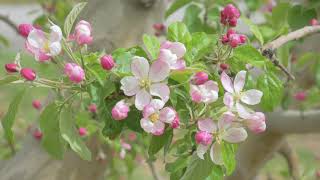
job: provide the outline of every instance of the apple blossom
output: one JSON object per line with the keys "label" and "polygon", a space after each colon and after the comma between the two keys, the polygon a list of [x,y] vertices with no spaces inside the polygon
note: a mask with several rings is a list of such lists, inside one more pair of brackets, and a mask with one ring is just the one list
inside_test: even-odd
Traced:
{"label": "apple blossom", "polygon": [[67,63],[64,68],[64,73],[69,77],[70,81],[74,82],[75,83],[79,83],[84,80],[85,77],[85,73],[81,66],[78,65],[74,63]]}
{"label": "apple blossom", "polygon": [[229,76],[223,71],[221,74],[221,82],[224,88],[227,92],[224,94],[224,98],[223,101],[226,106],[231,109],[235,106],[239,114],[244,113],[248,113],[246,109],[241,103],[247,104],[250,105],[255,105],[260,103],[263,93],[260,91],[255,89],[251,89],[243,92],[243,88],[245,84],[246,75],[246,71],[242,71],[238,72],[235,78],[233,83]]}
{"label": "apple blossom", "polygon": [[20,72],[21,76],[28,81],[34,81],[36,79],[36,75],[35,71],[30,68],[22,68]]}
{"label": "apple blossom", "polygon": [[86,136],[87,134],[87,129],[83,127],[80,127],[78,130],[79,135],[82,136]]}
{"label": "apple blossom", "polygon": [[62,38],[62,32],[59,26],[55,25],[54,25],[50,27],[51,32],[48,36],[46,33],[39,29],[33,29],[29,34],[27,38],[26,45],[26,49],[32,54],[33,54],[36,60],[41,62],[49,60],[54,56],[56,56],[60,54],[62,48],[60,42]]}
{"label": "apple blossom", "polygon": [[200,85],[203,84],[208,81],[208,74],[204,72],[199,72],[197,73],[193,76],[192,83],[196,85]]}
{"label": "apple blossom", "polygon": [[34,28],[32,24],[19,24],[18,29],[20,35],[26,38],[27,38],[29,34]]}
{"label": "apple blossom", "polygon": [[126,104],[124,100],[120,100],[122,101],[117,102],[115,106],[113,107],[111,112],[113,119],[118,120],[122,120],[128,117],[128,112],[129,114],[130,109],[128,105],[129,104]]}
{"label": "apple blossom", "polygon": [[37,100],[33,100],[35,101],[32,101],[32,105],[35,109],[40,110],[42,107],[41,101]]}
{"label": "apple blossom", "polygon": [[167,102],[169,98],[170,90],[166,83],[162,83],[161,81],[165,80],[169,75],[170,70],[169,66],[166,62],[162,61],[154,61],[150,68],[148,61],[143,57],[135,56],[132,61],[131,65],[131,69],[133,76],[128,76],[121,79],[121,90],[123,90],[125,95],[130,96],[135,96],[135,105],[138,110],[143,110],[144,106],[150,103],[152,96],[160,97],[163,102]]}
{"label": "apple blossom", "polygon": [[179,128],[180,124],[180,119],[178,114],[176,112],[176,116],[174,120],[172,121],[171,126],[173,129]]}
{"label": "apple blossom", "polygon": [[186,65],[184,60],[182,59],[185,53],[186,53],[186,50],[185,45],[179,42],[174,42],[166,41],[161,44],[158,60],[163,61],[168,63],[170,67],[170,69],[177,70],[181,70],[185,69]]}
{"label": "apple blossom", "polygon": [[265,115],[263,113],[259,112],[254,112],[256,113],[252,113],[245,121],[245,123],[250,130],[255,133],[260,133],[265,131],[266,130]]}
{"label": "apple blossom", "polygon": [[93,40],[92,33],[92,28],[90,23],[86,21],[82,20],[80,21],[79,21],[75,27],[75,32],[72,36],[76,41],[79,45],[90,44],[91,44]]}
{"label": "apple blossom", "polygon": [[104,55],[104,56],[100,58],[100,62],[102,67],[103,67],[103,69],[107,70],[111,70],[114,66],[115,64],[112,56],[110,55]]}
{"label": "apple blossom", "polygon": [[194,85],[190,84],[190,94],[192,101],[196,102],[197,103],[203,102],[204,103],[211,103],[217,100],[218,98],[218,90],[219,92],[218,84],[215,82],[211,80],[208,81],[201,85]]}
{"label": "apple blossom", "polygon": [[19,65],[14,63],[7,63],[9,64],[5,64],[5,68],[8,73],[14,73],[19,71]]}
{"label": "apple blossom", "polygon": [[160,100],[156,99],[155,99],[150,102],[150,104],[146,105],[143,110],[143,117],[140,122],[141,126],[146,132],[151,133],[154,135],[162,135],[164,132],[165,127],[165,123],[171,124],[176,117],[176,111],[173,109],[169,107],[164,107],[164,102]]}

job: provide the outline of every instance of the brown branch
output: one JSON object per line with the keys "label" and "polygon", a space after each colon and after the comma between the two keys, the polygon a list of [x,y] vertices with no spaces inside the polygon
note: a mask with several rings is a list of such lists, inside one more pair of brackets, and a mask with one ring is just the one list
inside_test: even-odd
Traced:
{"label": "brown branch", "polygon": [[293,180],[299,180],[300,178],[299,170],[299,166],[298,157],[296,153],[291,147],[287,140],[286,139],[280,147],[278,151],[286,160],[288,164],[289,171]]}
{"label": "brown branch", "polygon": [[8,16],[2,15],[0,15],[0,20],[4,22],[8,25],[13,29],[14,29],[17,34],[19,34],[19,31],[16,24],[11,20],[10,20]]}

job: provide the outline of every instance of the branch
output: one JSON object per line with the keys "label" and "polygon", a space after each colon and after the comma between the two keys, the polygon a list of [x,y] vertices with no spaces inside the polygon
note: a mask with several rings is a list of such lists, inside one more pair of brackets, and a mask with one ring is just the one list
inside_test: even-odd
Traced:
{"label": "branch", "polygon": [[10,20],[8,16],[2,15],[0,15],[0,20],[4,22],[8,25],[13,29],[14,29],[17,34],[19,34],[19,31],[16,24],[12,21]]}
{"label": "branch", "polygon": [[281,146],[278,151],[286,160],[288,164],[288,166],[291,176],[293,180],[298,180],[300,179],[299,168],[299,164],[298,157],[296,153],[292,148],[288,142],[288,141],[285,140]]}

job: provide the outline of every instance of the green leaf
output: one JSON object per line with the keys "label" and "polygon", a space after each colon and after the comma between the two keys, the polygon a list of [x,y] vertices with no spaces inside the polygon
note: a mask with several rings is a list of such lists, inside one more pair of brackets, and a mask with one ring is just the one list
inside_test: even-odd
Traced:
{"label": "green leaf", "polygon": [[204,27],[203,28],[203,24],[199,16],[202,11],[200,7],[198,5],[192,4],[189,6],[188,6],[184,14],[183,22],[185,23],[191,33],[196,32],[202,32]]}
{"label": "green leaf", "polygon": [[288,3],[280,3],[272,9],[272,24],[273,28],[278,29],[280,29],[287,25],[287,22],[288,12],[290,8],[290,4]]}
{"label": "green leaf", "polygon": [[182,156],[178,158],[173,162],[171,163],[167,163],[165,166],[166,171],[170,172],[171,173],[178,171],[186,167],[189,159],[189,156]]}
{"label": "green leaf", "polygon": [[225,166],[227,175],[231,175],[234,170],[236,166],[236,161],[235,157],[236,153],[236,144],[231,144],[224,142],[222,143],[221,144],[221,151],[223,159],[224,165]]}
{"label": "green leaf", "polygon": [[160,43],[158,39],[154,36],[150,36],[145,34],[144,36],[143,34],[143,41],[146,48],[150,54],[153,60],[157,59],[160,49]]}
{"label": "green leaf", "polygon": [[237,61],[241,61],[241,62],[246,64],[248,63],[254,66],[260,67],[264,67],[264,66],[268,61],[269,63],[268,59],[265,58],[267,57],[262,56],[260,52],[255,48],[251,45],[242,45],[244,46],[240,46],[234,50],[233,60]]}
{"label": "green leaf", "polygon": [[309,25],[310,18],[311,19],[317,17],[317,13],[315,9],[306,9],[301,5],[296,5],[291,8],[290,8],[288,16],[288,22],[293,31]]}
{"label": "green leaf", "polygon": [[73,116],[72,118],[72,113],[71,109],[64,109],[62,113],[61,112],[60,123],[60,129],[62,138],[70,145],[71,149],[77,153],[82,159],[89,161],[91,160],[91,153],[79,135],[77,130],[75,126],[75,122]]}
{"label": "green leaf", "polygon": [[68,15],[65,20],[64,26],[64,30],[66,37],[68,37],[72,29],[74,23],[76,19],[85,6],[86,6],[87,2],[81,2],[83,3],[79,3],[76,5],[74,7]]}
{"label": "green leaf", "polygon": [[59,123],[60,115],[60,106],[59,106],[55,103],[51,103],[51,104],[47,106],[41,114],[40,117],[40,128],[43,133],[43,137],[41,143],[45,150],[54,157],[58,159],[62,159],[63,157],[65,145],[61,136]]}
{"label": "green leaf", "polygon": [[260,43],[262,46],[264,43],[264,41],[262,33],[260,31],[259,27],[251,22],[248,18],[242,17],[243,21],[249,26],[250,30],[256,38]]}
{"label": "green leaf", "polygon": [[222,168],[220,167],[222,166],[214,166],[214,167],[210,176],[206,178],[208,179],[205,180],[223,180],[224,178],[224,173]]}
{"label": "green leaf", "polygon": [[143,128],[142,130],[140,123],[141,115],[140,111],[136,110],[138,109],[135,109],[131,110],[128,114],[128,116],[126,120],[125,121],[126,124],[129,129],[136,132],[143,132]]}
{"label": "green leaf", "polygon": [[206,156],[205,154],[205,159],[203,160],[201,159],[194,153],[192,156],[185,173],[181,179],[182,180],[193,180],[197,179],[198,180],[202,180],[208,177],[211,173],[214,166],[214,164],[211,160],[207,152]]}
{"label": "green leaf", "polygon": [[260,104],[263,110],[268,111],[272,111],[275,107],[281,103],[283,92],[283,85],[281,81],[282,80],[279,80],[277,76],[270,72],[260,76],[257,81],[257,89],[261,90],[263,93],[262,99]]}
{"label": "green leaf", "polygon": [[191,2],[193,1],[191,0],[175,0],[170,7],[166,12],[165,14],[165,18],[166,18],[172,14],[179,9]]}
{"label": "green leaf", "polygon": [[171,24],[168,28],[168,32],[167,36],[168,40],[175,42],[180,42],[186,45],[187,45],[189,41],[191,41],[192,38],[185,24],[184,24],[180,22],[178,22]]}
{"label": "green leaf", "polygon": [[172,129],[168,129],[170,130],[166,130],[163,135],[157,136],[152,136],[149,146],[148,151],[149,156],[153,156],[154,155],[158,152],[159,152],[162,147],[164,147],[167,142],[170,141],[170,137],[173,138],[171,137],[173,133]]}
{"label": "green leaf", "polygon": [[4,116],[1,122],[3,127],[5,136],[10,145],[14,143],[14,135],[12,131],[12,127],[14,123],[19,106],[20,105],[24,95],[26,91],[26,89],[21,90],[23,91],[18,92],[18,93],[10,104],[10,105],[7,112]]}
{"label": "green leaf", "polygon": [[15,81],[19,80],[19,77],[17,76],[7,76],[2,79],[0,79],[0,86],[8,84]]}

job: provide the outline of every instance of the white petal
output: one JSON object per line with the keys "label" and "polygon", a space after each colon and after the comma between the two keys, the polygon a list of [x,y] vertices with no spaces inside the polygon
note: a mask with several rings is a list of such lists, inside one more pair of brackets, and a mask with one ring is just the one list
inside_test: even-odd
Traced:
{"label": "white petal", "polygon": [[212,133],[217,131],[217,127],[215,123],[214,123],[212,119],[208,118],[207,119],[199,120],[198,121],[198,127],[201,131],[205,131],[209,133]]}
{"label": "white petal", "polygon": [[161,61],[165,62],[169,64],[171,66],[175,64],[176,64],[178,59],[176,55],[174,54],[169,50],[165,49],[161,49],[159,53],[159,55],[158,60]]}
{"label": "white petal", "polygon": [[231,93],[227,92],[224,94],[224,96],[223,101],[225,105],[229,108],[232,108],[234,106],[234,102],[233,95]]}
{"label": "white petal", "polygon": [[223,113],[221,118],[218,122],[218,125],[219,129],[225,129],[229,127],[230,127],[231,123],[235,120],[235,115],[231,112],[228,111],[228,112]]}
{"label": "white petal", "polygon": [[135,105],[138,110],[143,110],[144,106],[148,105],[149,104],[151,100],[151,96],[148,92],[143,89],[139,91],[138,92],[135,97]]}
{"label": "white petal", "polygon": [[150,87],[150,94],[154,96],[160,97],[163,102],[165,103],[169,100],[170,94],[170,90],[168,86],[166,85],[168,84],[162,83],[158,83],[156,84],[152,84]]}
{"label": "white petal", "polygon": [[62,32],[60,27],[56,25],[54,25],[50,27],[51,32],[50,33],[50,42],[56,42],[61,41],[62,37]]}
{"label": "white petal", "polygon": [[166,107],[164,108],[160,111],[160,117],[159,117],[161,121],[171,124],[174,119],[175,119],[176,115],[175,109],[174,111],[173,109],[169,107]]}
{"label": "white petal", "polygon": [[185,48],[184,44],[183,44],[179,42],[173,42],[168,49],[174,54],[176,55],[178,59],[182,58],[186,52],[186,48]]}
{"label": "white petal", "polygon": [[53,42],[55,43],[51,43],[50,46],[50,55],[55,56],[60,54],[62,48],[60,42]]}
{"label": "white petal", "polygon": [[221,82],[223,86],[226,91],[232,93],[234,92],[233,87],[233,85],[231,80],[229,76],[223,71],[221,74]]}
{"label": "white petal", "polygon": [[260,91],[255,89],[251,89],[251,90],[246,91],[242,94],[241,99],[241,101],[247,104],[251,105],[255,105],[259,103],[260,103],[263,93]]}
{"label": "white petal", "polygon": [[153,82],[159,82],[164,80],[168,77],[170,72],[170,68],[167,62],[156,60],[151,66],[149,74],[149,79]]}
{"label": "white petal", "polygon": [[123,90],[125,95],[130,96],[132,96],[136,94],[140,89],[139,84],[139,80],[135,77],[131,76],[127,76],[127,77],[122,78],[120,82],[121,84],[121,90]]}
{"label": "white petal", "polygon": [[239,93],[240,92],[241,92],[244,86],[246,77],[246,71],[241,71],[239,72],[238,72],[234,80],[234,88],[235,92]]}
{"label": "white petal", "polygon": [[249,119],[251,116],[251,114],[248,108],[247,108],[241,104],[240,103],[236,103],[236,108],[238,113],[241,118],[245,119]]}
{"label": "white petal", "polygon": [[165,125],[162,121],[158,121],[154,123],[153,129],[151,133],[155,135],[162,135],[164,133]]}
{"label": "white petal", "polygon": [[197,151],[196,152],[198,156],[200,159],[204,159],[204,155],[208,149],[209,147],[209,145],[207,146],[200,144],[199,144],[197,148]]}
{"label": "white petal", "polygon": [[221,150],[221,145],[216,142],[211,146],[210,153],[211,160],[216,164],[219,165],[223,165],[223,160]]}
{"label": "white petal", "polygon": [[246,130],[243,128],[232,128],[228,129],[223,135],[222,138],[226,141],[230,143],[238,143],[244,141],[247,137],[248,136]]}
{"label": "white petal", "polygon": [[153,129],[154,124],[150,121],[151,120],[145,119],[144,118],[140,120],[140,124],[141,126],[146,132],[151,133]]}
{"label": "white petal", "polygon": [[176,63],[170,65],[170,68],[174,70],[184,70],[186,68],[186,64],[184,60],[180,59],[181,60],[177,60]]}
{"label": "white petal", "polygon": [[204,84],[199,86],[202,96],[202,101],[205,103],[210,103],[216,101],[218,98],[218,86],[216,82],[210,80],[208,81]]}
{"label": "white petal", "polygon": [[33,29],[29,34],[27,39],[28,43],[28,46],[33,48],[34,49],[39,49],[43,47],[45,43],[46,40],[43,31],[37,29]]}
{"label": "white petal", "polygon": [[134,76],[140,79],[146,79],[148,76],[149,68],[149,64],[147,60],[143,57],[140,57],[136,56],[134,57],[133,58],[131,64],[131,70]]}
{"label": "white petal", "polygon": [[157,99],[152,99],[150,103],[150,105],[156,109],[157,110],[158,110],[162,109],[165,103],[161,100]]}

